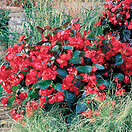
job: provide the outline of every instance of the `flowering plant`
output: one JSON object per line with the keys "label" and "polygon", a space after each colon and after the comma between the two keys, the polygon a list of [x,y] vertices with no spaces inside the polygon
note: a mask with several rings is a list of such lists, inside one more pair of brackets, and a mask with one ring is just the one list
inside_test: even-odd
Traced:
{"label": "flowering plant", "polygon": [[132,0],[106,0],[105,3],[105,11],[101,14],[104,16],[100,16],[100,20],[101,19],[99,22],[95,23],[95,26],[103,25],[107,25],[105,24],[109,25],[105,28],[103,33],[105,34],[109,33],[107,32],[115,33],[118,39],[123,42],[128,43],[130,44],[128,45],[132,45],[132,31],[131,33],[132,27]]}
{"label": "flowering plant", "polygon": [[[5,67],[3,64],[0,69],[0,82],[2,86],[7,92],[7,97],[3,97],[1,102],[5,106],[6,104],[11,108],[13,102],[16,102],[18,105],[17,110],[11,109],[10,113],[12,114],[14,119],[22,122],[23,116],[25,113],[29,116],[33,116],[33,111],[38,107],[42,108],[42,107],[46,108],[57,102],[62,104],[62,107],[69,107],[76,111],[77,114],[81,113],[87,117],[91,117],[93,114],[90,107],[90,103],[95,101],[102,102],[106,99],[105,93],[109,91],[114,91],[117,96],[122,96],[125,94],[125,90],[130,92],[130,76],[132,73],[132,48],[128,46],[130,44],[122,43],[110,34],[104,36],[100,36],[97,40],[90,40],[86,37],[91,31],[84,31],[82,35],[79,30],[82,26],[78,23],[79,19],[75,18],[65,23],[61,26],[57,28],[53,28],[48,26],[42,27],[37,27],[39,33],[41,33],[42,37],[41,41],[36,44],[30,43],[29,42],[30,37],[25,39],[25,35],[19,36],[19,42],[15,43],[13,47],[7,49],[8,52],[5,58],[9,63],[9,67]],[[44,30],[49,30],[47,36],[44,36]],[[98,115],[99,111],[95,108],[94,114]],[[114,84],[110,79],[111,76],[113,78]],[[112,85],[111,90],[109,85]],[[121,87],[125,85],[123,89]],[[64,106],[64,101],[66,103]]]}

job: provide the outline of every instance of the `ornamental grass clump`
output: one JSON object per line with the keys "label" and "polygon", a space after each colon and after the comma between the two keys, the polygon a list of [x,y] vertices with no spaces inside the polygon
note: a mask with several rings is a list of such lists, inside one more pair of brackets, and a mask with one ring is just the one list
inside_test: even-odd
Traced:
{"label": "ornamental grass clump", "polygon": [[8,33],[8,29],[7,25],[8,27],[9,15],[9,10],[6,10],[1,7],[0,8],[0,47],[3,43],[4,46],[4,43],[6,48],[7,46],[7,44],[9,40]]}
{"label": "ornamental grass clump", "polygon": [[[65,132],[65,131],[76,132],[81,132],[86,131],[91,132],[96,131],[100,132],[103,131],[107,132],[112,131],[119,131],[130,132],[132,128],[131,123],[132,109],[130,93],[119,101],[115,103],[113,101],[113,105],[111,104],[112,102],[111,97],[106,100],[100,104],[100,112],[96,111],[94,115],[92,116],[95,118],[84,118],[80,115],[75,115],[75,114],[72,110],[70,117],[72,117],[68,119],[69,123],[66,123],[66,116],[62,115],[67,111],[71,111],[70,110],[69,108],[58,108],[60,107],[54,104],[50,111],[46,111],[38,108],[35,110],[34,115],[32,118],[25,116],[24,119],[26,123],[23,125],[22,125],[15,121],[15,123],[13,120],[13,126],[11,130],[11,132],[14,131],[20,132],[45,131],[52,131],[56,132],[60,131]],[[112,97],[114,98],[115,97],[116,99],[116,96]]]}

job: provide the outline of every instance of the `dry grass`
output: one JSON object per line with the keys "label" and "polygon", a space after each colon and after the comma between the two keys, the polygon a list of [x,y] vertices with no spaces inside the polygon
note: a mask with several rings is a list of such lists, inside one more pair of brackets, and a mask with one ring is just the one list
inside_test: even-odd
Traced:
{"label": "dry grass", "polygon": [[[88,9],[90,10],[91,6],[95,5],[94,6],[101,4],[102,4],[101,0],[98,0],[98,2],[94,0],[84,0],[82,3],[82,0],[55,0],[54,3],[55,7],[59,8],[64,9],[66,13],[73,17],[73,18],[78,16],[79,18],[84,10],[85,9],[83,8]],[[99,10],[100,13],[102,9],[100,5]]]}

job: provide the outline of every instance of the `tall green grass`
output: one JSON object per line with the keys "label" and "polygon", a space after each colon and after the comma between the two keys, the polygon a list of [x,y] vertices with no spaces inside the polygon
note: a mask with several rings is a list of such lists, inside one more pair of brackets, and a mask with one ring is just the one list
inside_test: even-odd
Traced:
{"label": "tall green grass", "polygon": [[[74,112],[69,109],[63,108],[60,109],[57,105],[54,105],[51,110],[47,112],[40,109],[36,110],[34,114],[34,117],[31,118],[25,117],[25,122],[26,122],[25,126],[21,126],[18,122],[14,122],[12,127],[11,132],[17,131],[18,132],[102,132],[130,132],[132,129],[132,106],[131,93],[127,95],[127,96],[120,100],[115,104],[115,108],[111,111],[113,111],[110,115],[111,108],[106,104],[104,108],[100,111],[100,115],[102,115],[97,117],[96,118],[95,122],[91,123],[89,118],[82,118],[82,116],[78,115],[68,124],[66,121],[66,116],[63,115],[64,112],[69,111],[73,114],[75,114]],[[110,100],[112,99],[108,100],[106,101],[112,101]]]}
{"label": "tall green grass", "polygon": [[8,47],[9,38],[8,34],[9,36],[8,32],[9,32],[7,25],[8,26],[9,15],[9,11],[4,9],[1,7],[0,8],[0,64],[2,60],[3,60],[6,53],[7,52],[5,52],[7,47]]}
{"label": "tall green grass", "polygon": [[7,44],[9,40],[8,33],[8,29],[7,25],[8,27],[9,15],[9,11],[4,9],[1,7],[0,10],[0,45],[4,44],[5,42]]}
{"label": "tall green grass", "polygon": [[[104,28],[100,27],[94,28],[94,23],[99,20],[100,13],[99,8],[103,9],[101,8],[104,6],[102,6],[98,3],[94,2],[93,4],[92,1],[90,6],[85,7],[85,4],[81,5],[83,3],[79,0],[77,0],[75,3],[74,0],[70,0],[70,1],[65,3],[60,1],[61,0],[56,1],[52,0],[36,0],[35,5],[34,7],[34,3],[30,3],[30,6],[26,6],[25,4],[22,4],[24,9],[25,19],[22,23],[22,31],[19,33],[16,32],[15,29],[12,32],[12,41],[9,42],[11,42],[10,45],[14,44],[13,43],[18,41],[18,37],[22,34],[25,34],[27,38],[28,37],[30,36],[32,37],[31,41],[32,43],[36,43],[41,40],[41,36],[37,31],[36,25],[37,26],[43,27],[45,26],[58,27],[62,25],[64,23],[74,18],[80,18],[80,22],[82,26],[81,31],[82,32],[85,30],[91,30],[91,34],[95,37],[104,30],[102,29]],[[23,0],[22,0],[23,2],[25,1]],[[44,33],[47,34],[47,32]]]}

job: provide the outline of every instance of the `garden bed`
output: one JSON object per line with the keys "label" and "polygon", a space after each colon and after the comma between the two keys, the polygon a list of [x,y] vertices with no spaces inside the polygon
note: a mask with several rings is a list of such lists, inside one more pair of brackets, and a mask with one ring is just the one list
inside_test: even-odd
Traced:
{"label": "garden bed", "polygon": [[[32,132],[33,131],[87,131],[131,131],[132,101],[131,102],[132,82],[132,49],[131,45],[132,29],[132,9],[130,8],[131,2],[126,0],[124,1],[118,0],[118,2],[111,0],[105,2],[105,11],[100,15],[99,4],[92,2],[93,6],[85,5],[86,3],[78,1],[78,3],[74,2],[68,2],[64,5],[65,2],[60,2],[58,6],[56,1],[39,2],[31,7],[23,6],[23,17],[21,13],[17,17],[12,10],[11,18],[9,21],[9,33],[10,35],[8,52],[3,63],[0,68],[0,95],[4,92],[8,93],[2,97],[1,102],[4,106],[10,108],[10,114],[15,121],[11,130]],[[17,104],[15,108],[14,109],[13,104]]]}

